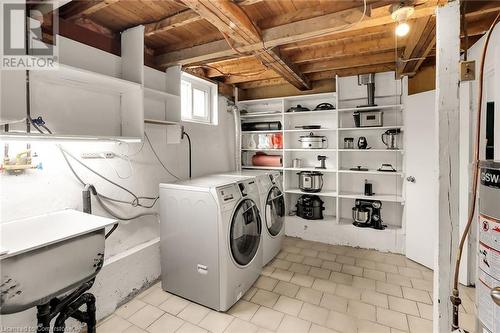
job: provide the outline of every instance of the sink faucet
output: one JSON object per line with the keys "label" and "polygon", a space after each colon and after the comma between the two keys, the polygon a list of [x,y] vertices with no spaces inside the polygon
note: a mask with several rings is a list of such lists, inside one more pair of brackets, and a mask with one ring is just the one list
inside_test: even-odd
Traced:
{"label": "sink faucet", "polygon": [[95,187],[91,184],[86,184],[82,192],[82,201],[83,199],[82,211],[85,213],[92,214],[91,195],[91,194],[96,195],[97,195],[97,193]]}

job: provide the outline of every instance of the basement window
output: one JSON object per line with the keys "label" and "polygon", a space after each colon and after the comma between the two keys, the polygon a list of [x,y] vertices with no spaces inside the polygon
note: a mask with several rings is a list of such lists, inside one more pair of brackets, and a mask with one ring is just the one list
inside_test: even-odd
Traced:
{"label": "basement window", "polygon": [[194,122],[199,123],[217,125],[217,110],[218,100],[217,102],[218,89],[217,84],[211,82],[186,73],[182,73],[181,80],[181,117],[183,121]]}

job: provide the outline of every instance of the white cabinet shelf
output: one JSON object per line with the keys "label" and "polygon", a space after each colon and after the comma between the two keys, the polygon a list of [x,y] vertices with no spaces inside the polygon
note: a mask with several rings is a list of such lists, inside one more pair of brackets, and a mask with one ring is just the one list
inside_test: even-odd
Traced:
{"label": "white cabinet shelf", "polygon": [[264,113],[265,112],[254,112],[256,113],[241,114],[240,117],[242,119],[260,118],[265,117],[275,117],[279,116],[279,117],[283,116],[281,112]]}
{"label": "white cabinet shelf", "polygon": [[341,131],[374,131],[378,130],[397,129],[402,129],[405,127],[401,125],[396,125],[398,126],[391,126],[371,127],[353,127],[345,128],[339,127],[338,130]]}
{"label": "white cabinet shelf", "polygon": [[298,194],[304,194],[321,196],[326,197],[335,197],[337,196],[337,192],[333,190],[330,190],[324,189],[319,192],[312,193],[303,191],[298,188],[290,188],[292,189],[287,189],[286,188],[285,193]]}
{"label": "white cabinet shelf", "polygon": [[347,112],[362,111],[366,111],[387,110],[395,110],[399,111],[403,110],[404,105],[400,104],[395,104],[397,105],[386,105],[374,106],[360,107],[356,107],[342,108],[337,110],[337,112]]}
{"label": "white cabinet shelf", "polygon": [[283,131],[286,133],[295,133],[312,132],[334,132],[338,130],[335,128],[320,128],[318,129],[287,129]]}
{"label": "white cabinet shelf", "polygon": [[335,148],[323,148],[319,149],[295,148],[286,148],[283,150],[291,152],[311,152],[315,153],[328,152],[334,152],[338,150]]}
{"label": "white cabinet shelf", "polygon": [[354,174],[364,174],[379,175],[398,176],[402,177],[405,174],[402,172],[398,171],[394,172],[390,172],[374,170],[369,170],[365,171],[355,170],[342,169],[338,170],[339,173]]}
{"label": "white cabinet shelf", "polygon": [[245,148],[241,150],[244,151],[256,151],[254,152],[262,151],[272,151],[281,152],[284,150],[282,149],[266,148]]}
{"label": "white cabinet shelf", "polygon": [[283,168],[281,167],[274,167],[256,166],[247,166],[243,165],[242,168],[243,169],[253,170],[251,169],[259,170],[283,170]]}
{"label": "white cabinet shelf", "polygon": [[382,194],[376,194],[372,196],[365,196],[365,195],[361,193],[345,192],[341,192],[338,196],[339,198],[352,199],[378,200],[380,201],[393,202],[403,203],[404,199],[400,196],[396,195]]}
{"label": "white cabinet shelf", "polygon": [[265,134],[276,133],[280,133],[283,131],[281,130],[259,130],[255,131],[242,131],[241,133],[242,135],[255,134]]}
{"label": "white cabinet shelf", "polygon": [[297,168],[289,167],[285,167],[284,170],[291,171],[298,171],[296,172],[305,171],[318,171],[322,173],[333,173],[338,172],[334,169],[321,169],[313,167],[305,167]]}
{"label": "white cabinet shelf", "polygon": [[363,153],[372,152],[381,152],[400,153],[404,153],[404,150],[400,149],[338,149],[339,152],[359,152]]}
{"label": "white cabinet shelf", "polygon": [[175,100],[180,100],[180,96],[179,96],[155,89],[144,87],[144,97],[147,98],[155,99],[164,101],[169,102]]}

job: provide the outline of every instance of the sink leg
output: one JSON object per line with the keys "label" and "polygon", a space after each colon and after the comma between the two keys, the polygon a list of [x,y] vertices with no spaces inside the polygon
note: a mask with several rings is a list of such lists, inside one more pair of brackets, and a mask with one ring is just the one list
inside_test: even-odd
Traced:
{"label": "sink leg", "polygon": [[50,321],[51,317],[50,308],[50,304],[48,303],[46,304],[37,306],[37,333],[48,333],[50,330]]}
{"label": "sink leg", "polygon": [[92,294],[88,293],[84,295],[86,295],[87,317],[87,333],[95,333],[96,331],[96,304],[95,306],[96,301],[95,296]]}

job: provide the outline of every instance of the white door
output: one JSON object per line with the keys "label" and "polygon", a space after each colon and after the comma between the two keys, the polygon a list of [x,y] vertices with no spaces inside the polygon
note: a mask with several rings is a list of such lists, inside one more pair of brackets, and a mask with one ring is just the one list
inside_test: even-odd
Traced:
{"label": "white door", "polygon": [[433,158],[436,147],[435,130],[435,90],[408,96],[405,111],[405,124],[406,184],[406,197],[405,201],[406,217],[406,257],[432,269],[434,264],[435,231],[438,218],[434,214],[436,205],[435,196],[437,184],[436,179],[437,161]]}

